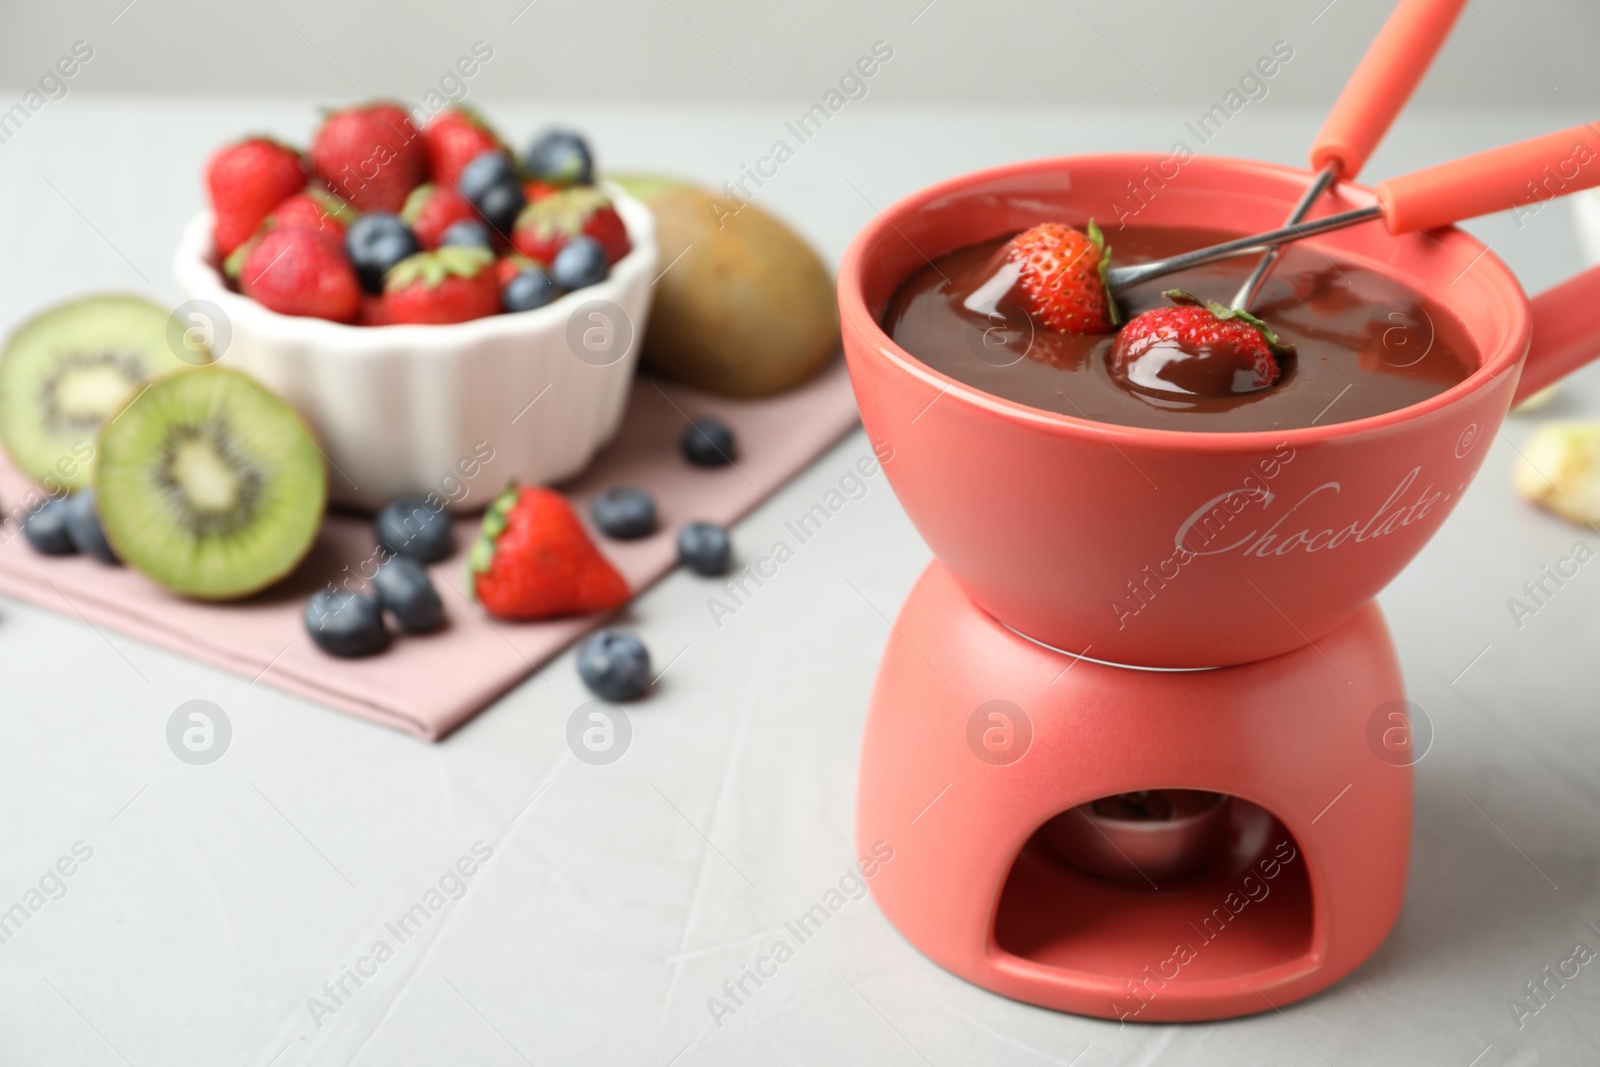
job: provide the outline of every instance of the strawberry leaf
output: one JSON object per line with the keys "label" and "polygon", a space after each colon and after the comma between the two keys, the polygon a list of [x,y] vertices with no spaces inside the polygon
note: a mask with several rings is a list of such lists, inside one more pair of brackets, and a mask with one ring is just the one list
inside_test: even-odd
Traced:
{"label": "strawberry leaf", "polygon": [[226,277],[237,282],[242,273],[246,259],[259,243],[260,237],[256,235],[243,242],[230,253],[223,262],[223,271]]}
{"label": "strawberry leaf", "polygon": [[1295,355],[1296,349],[1293,344],[1282,340],[1262,319],[1247,310],[1231,308],[1214,300],[1203,300],[1184,290],[1175,289],[1164,291],[1163,295],[1176,305],[1204,307],[1220,321],[1237,320],[1246,323],[1259,331],[1273,355],[1281,358]]}
{"label": "strawberry leaf", "polygon": [[356,213],[347,202],[340,198],[319,181],[313,181],[307,185],[306,194],[316,201],[322,209],[324,216],[346,225],[355,220]]}
{"label": "strawberry leaf", "polygon": [[1105,252],[1105,239],[1095,220],[1090,217],[1085,228],[1085,233],[1091,241],[1102,254]]}
{"label": "strawberry leaf", "polygon": [[395,291],[406,288],[414,284],[421,284],[428,287],[435,287],[443,279],[443,272],[433,254],[428,252],[418,252],[402,260],[389,269],[385,277],[384,287],[386,291]]}
{"label": "strawberry leaf", "polygon": [[1085,233],[1100,253],[1098,271],[1104,291],[1109,319],[1113,327],[1120,326],[1124,320],[1111,289],[1110,279],[1111,261],[1111,249],[1106,246],[1104,236],[1092,216],[1087,222]]}
{"label": "strawberry leaf", "polygon": [[494,254],[487,249],[475,246],[447,246],[431,252],[418,252],[402,260],[391,268],[385,278],[385,291],[397,291],[418,283],[430,289],[436,287],[449,277],[473,278],[494,263]]}
{"label": "strawberry leaf", "polygon": [[507,526],[507,516],[519,499],[519,488],[513,480],[494,500],[485,512],[478,538],[470,549],[467,562],[469,592],[473,585],[473,576],[487,571],[492,564],[496,542]]}
{"label": "strawberry leaf", "polygon": [[533,225],[542,240],[558,233],[573,237],[581,232],[584,224],[593,213],[610,205],[610,200],[604,193],[592,187],[573,187],[541,198],[525,206],[514,223],[514,230]]}
{"label": "strawberry leaf", "polygon": [[465,246],[451,245],[436,250],[434,254],[447,274],[465,278],[473,278],[494,263],[494,255],[490,250],[477,246]]}
{"label": "strawberry leaf", "polygon": [[409,193],[400,213],[401,219],[409,225],[415,225],[416,221],[431,198],[436,187],[433,183],[425,183],[416,187]]}
{"label": "strawberry leaf", "polygon": [[1264,321],[1247,310],[1222,307],[1222,310],[1227,314],[1219,317],[1231,317],[1247,323],[1258,330],[1274,355],[1281,358],[1295,355],[1296,347],[1291,343],[1283,341]]}

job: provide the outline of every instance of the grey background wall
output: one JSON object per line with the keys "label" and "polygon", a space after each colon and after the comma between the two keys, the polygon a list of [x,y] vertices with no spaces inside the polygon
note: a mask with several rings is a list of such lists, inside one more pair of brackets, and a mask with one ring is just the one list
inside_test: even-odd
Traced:
{"label": "grey background wall", "polygon": [[[418,102],[481,39],[494,53],[464,86],[471,95],[497,98],[750,101],[818,99],[874,41],[888,41],[895,58],[869,86],[874,97],[902,101],[1199,103],[1219,99],[1275,41],[1288,41],[1295,59],[1268,88],[1277,102],[1322,104],[1330,100],[1390,8],[1389,0],[913,0],[827,0],[782,4],[734,0],[401,0],[353,3],[330,0],[4,0],[0,5],[0,83],[26,87],[77,40],[89,41],[95,55],[71,84],[72,91],[291,94],[335,101],[385,94]],[[1416,99],[1422,105],[1600,104],[1600,4],[1593,0],[1471,0],[1451,42]]]}

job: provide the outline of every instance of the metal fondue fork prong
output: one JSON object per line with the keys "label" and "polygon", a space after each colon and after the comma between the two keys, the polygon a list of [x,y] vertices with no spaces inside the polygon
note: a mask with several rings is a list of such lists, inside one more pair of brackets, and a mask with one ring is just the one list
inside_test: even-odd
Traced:
{"label": "metal fondue fork prong", "polygon": [[1285,244],[1382,218],[1385,212],[1379,204],[1324,217],[1311,222],[1290,224],[1275,230],[1240,238],[1143,264],[1111,268],[1106,274],[1107,287],[1113,292],[1167,274],[1243,255],[1258,254]]}

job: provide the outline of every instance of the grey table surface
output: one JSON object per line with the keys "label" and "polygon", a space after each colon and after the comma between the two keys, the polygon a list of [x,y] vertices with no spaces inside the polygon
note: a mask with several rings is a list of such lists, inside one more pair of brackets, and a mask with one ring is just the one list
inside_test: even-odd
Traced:
{"label": "grey table surface", "polygon": [[[1123,1027],[1008,1002],[942,972],[904,942],[868,900],[850,904],[738,1013],[714,1025],[706,1004],[787,918],[812,904],[852,860],[857,742],[874,672],[894,612],[930,556],[879,476],[734,616],[713,622],[707,582],[677,573],[639,599],[627,618],[671,671],[633,715],[632,748],[609,767],[579,763],[565,744],[566,718],[587,697],[566,654],[435,747],[87,625],[71,613],[0,602],[0,909],[24,898],[61,856],[90,853],[0,949],[0,1064],[173,1065],[632,1063],[643,1064],[1172,1064],[1403,1063],[1444,1067],[1582,1063],[1600,1060],[1600,980],[1586,968],[1519,1028],[1507,1004],[1539,970],[1600,939],[1598,924],[1600,581],[1585,571],[1519,628],[1506,607],[1526,579],[1592,535],[1518,502],[1509,482],[1517,445],[1535,422],[1513,418],[1450,523],[1380,598],[1397,641],[1411,697],[1430,717],[1437,737],[1417,769],[1416,834],[1406,907],[1395,932],[1366,965],[1330,991],[1280,1011],[1213,1025]],[[304,140],[315,122],[311,100],[115,99],[78,95],[52,102],[0,150],[0,326],[67,294],[110,288],[178,299],[166,265],[181,223],[199,205],[198,168],[210,147],[248,130]],[[758,202],[794,220],[832,261],[873,210],[929,181],[983,165],[1045,154],[1169,147],[1187,116],[1173,110],[919,109],[854,102],[759,190]],[[503,107],[480,101],[510,131],[560,117],[588,129],[611,167],[675,170],[717,185],[763,153],[800,108]],[[1407,114],[1368,168],[1374,178],[1588,117],[1548,111]],[[1581,265],[1569,211],[1557,206],[1517,225],[1504,216],[1471,225],[1537,291]],[[736,528],[736,545],[756,554],[870,450],[857,431]],[[1265,109],[1229,125],[1203,151],[1298,162],[1321,117],[1309,111]],[[222,760],[200,768],[176,760],[164,736],[173,709],[194,698],[225,708],[234,736]],[[401,943],[385,930],[473,849],[493,852],[416,934]],[[1600,377],[1580,372],[1547,414],[1600,417]],[[335,1003],[326,991],[382,937],[395,951]]]}

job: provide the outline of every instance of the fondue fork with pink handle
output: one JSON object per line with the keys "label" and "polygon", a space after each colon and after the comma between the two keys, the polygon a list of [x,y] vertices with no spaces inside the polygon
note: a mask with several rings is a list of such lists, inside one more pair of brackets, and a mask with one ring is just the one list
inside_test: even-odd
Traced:
{"label": "fondue fork with pink handle", "polygon": [[[1467,0],[1400,0],[1357,66],[1313,142],[1309,160],[1317,175],[1286,219],[1286,226],[1301,222],[1319,198],[1339,180],[1354,180],[1409,98],[1445,41]],[[1268,250],[1247,278],[1231,304],[1236,309],[1249,309],[1281,253],[1274,247]]]}
{"label": "fondue fork with pink handle", "polygon": [[1376,202],[1364,207],[1195,250],[1148,263],[1112,268],[1105,274],[1108,288],[1114,291],[1173,272],[1271,248],[1379,219],[1392,235],[1435,228],[1600,186],[1600,123],[1586,123],[1385,180],[1375,186]]}

